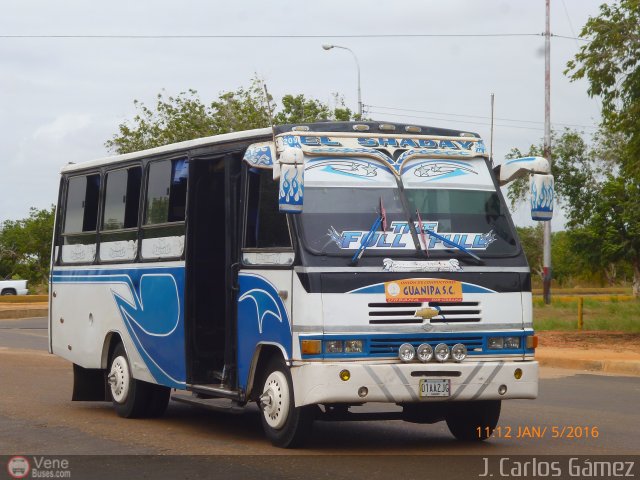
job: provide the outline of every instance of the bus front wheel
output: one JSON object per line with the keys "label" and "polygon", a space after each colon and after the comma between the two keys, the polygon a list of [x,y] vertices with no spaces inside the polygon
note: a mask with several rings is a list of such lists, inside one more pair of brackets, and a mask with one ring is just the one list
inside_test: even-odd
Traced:
{"label": "bus front wheel", "polygon": [[492,400],[488,401],[462,402],[452,402],[449,406],[446,417],[446,422],[450,431],[458,440],[465,441],[483,441],[490,437],[499,421],[501,406],[501,400]]}
{"label": "bus front wheel", "polygon": [[170,389],[159,385],[150,384],[133,378],[128,358],[123,345],[119,343],[115,348],[112,355],[107,376],[108,385],[114,408],[119,416],[126,418],[159,417],[165,412],[169,399]]}
{"label": "bus front wheel", "polygon": [[261,394],[258,401],[261,412],[262,425],[266,435],[274,446],[285,448],[294,448],[302,445],[310,433],[313,421],[313,407],[309,406],[301,407],[295,407],[294,396],[290,372],[283,359],[274,357],[268,364]]}

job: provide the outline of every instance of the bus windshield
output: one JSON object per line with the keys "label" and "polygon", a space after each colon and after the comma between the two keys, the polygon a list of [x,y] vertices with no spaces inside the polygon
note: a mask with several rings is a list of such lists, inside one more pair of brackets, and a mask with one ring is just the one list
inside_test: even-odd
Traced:
{"label": "bus windshield", "polygon": [[[300,217],[303,242],[307,249],[316,255],[353,256],[381,212],[380,204],[384,210],[386,222],[368,240],[366,256],[416,255],[416,245],[412,238],[407,215],[401,201],[401,191],[397,188],[382,186],[371,188],[306,186],[305,191],[305,201],[304,210]],[[440,188],[436,189],[409,189],[404,189],[417,232],[422,224],[423,231],[430,230],[480,256],[504,256],[518,253],[515,236],[497,192],[493,191]],[[435,256],[464,257],[465,253],[430,235],[421,235],[422,248]],[[416,211],[420,213],[421,223],[417,221]]]}

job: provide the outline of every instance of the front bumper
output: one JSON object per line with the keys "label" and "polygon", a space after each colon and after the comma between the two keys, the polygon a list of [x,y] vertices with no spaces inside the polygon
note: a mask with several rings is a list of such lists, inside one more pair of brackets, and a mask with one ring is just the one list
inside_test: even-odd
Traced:
{"label": "front bumper", "polygon": [[[509,399],[535,399],[538,393],[538,361],[506,361],[490,360],[488,361],[468,361],[460,363],[429,364],[409,363],[366,363],[328,362],[308,363],[291,367],[296,407],[315,404],[378,402],[395,403],[443,401],[496,400]],[[451,396],[447,397],[419,398],[419,383],[422,378],[448,378],[451,382]],[[351,375],[348,381],[340,380],[339,372],[345,369],[349,370]],[[358,392],[361,387],[366,387],[369,393],[364,397],[359,396]],[[516,369],[522,369],[522,377],[518,380],[513,376]],[[502,395],[497,391],[503,384],[508,390]]]}

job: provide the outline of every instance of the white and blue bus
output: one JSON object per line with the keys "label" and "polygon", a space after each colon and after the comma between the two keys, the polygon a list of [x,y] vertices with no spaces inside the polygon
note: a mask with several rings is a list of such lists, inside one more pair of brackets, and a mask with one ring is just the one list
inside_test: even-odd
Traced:
{"label": "white and blue bus", "polygon": [[316,420],[376,418],[363,404],[374,402],[388,405],[378,416],[421,423],[445,421],[456,439],[486,440],[498,422],[502,399],[535,399],[538,389],[538,364],[534,358],[536,339],[532,326],[530,270],[499,187],[516,178],[531,174],[533,218],[549,221],[553,207],[553,181],[547,160],[536,157],[514,159],[494,168],[477,134],[456,130],[377,122],[327,122],[260,129],[210,137],[79,164],[69,164],[62,169],[54,236],[50,282],[49,350],[73,363],[73,401],[110,401],[122,417],[155,417],[163,415],[170,398],[196,404],[237,409],[256,402],[267,438],[281,448],[301,445]]}

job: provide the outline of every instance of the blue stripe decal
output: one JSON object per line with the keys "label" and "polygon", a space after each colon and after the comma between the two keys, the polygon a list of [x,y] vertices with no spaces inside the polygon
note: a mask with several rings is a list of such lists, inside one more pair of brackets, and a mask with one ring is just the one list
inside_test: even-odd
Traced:
{"label": "blue stripe decal", "polygon": [[246,389],[248,382],[252,361],[258,345],[263,344],[280,346],[287,359],[291,358],[292,346],[292,336],[290,322],[286,307],[279,295],[277,287],[266,278],[253,273],[243,271],[239,273],[238,314],[238,342],[237,360],[238,364],[238,383],[240,388]]}
{"label": "blue stripe decal", "polygon": [[[376,284],[363,287],[348,292],[346,293],[353,294],[384,294],[384,283],[380,283]],[[497,293],[496,291],[485,288],[477,285],[464,282],[460,282],[462,283],[462,292],[470,294],[473,293]]]}
{"label": "blue stripe decal", "polygon": [[154,267],[148,268],[77,270],[62,270],[52,272],[52,284],[76,283],[81,284],[124,284],[129,290],[129,294],[126,298],[112,290],[114,305],[130,335],[138,352],[157,383],[179,389],[186,388],[185,342],[184,337],[184,267],[171,267],[163,268]]}

